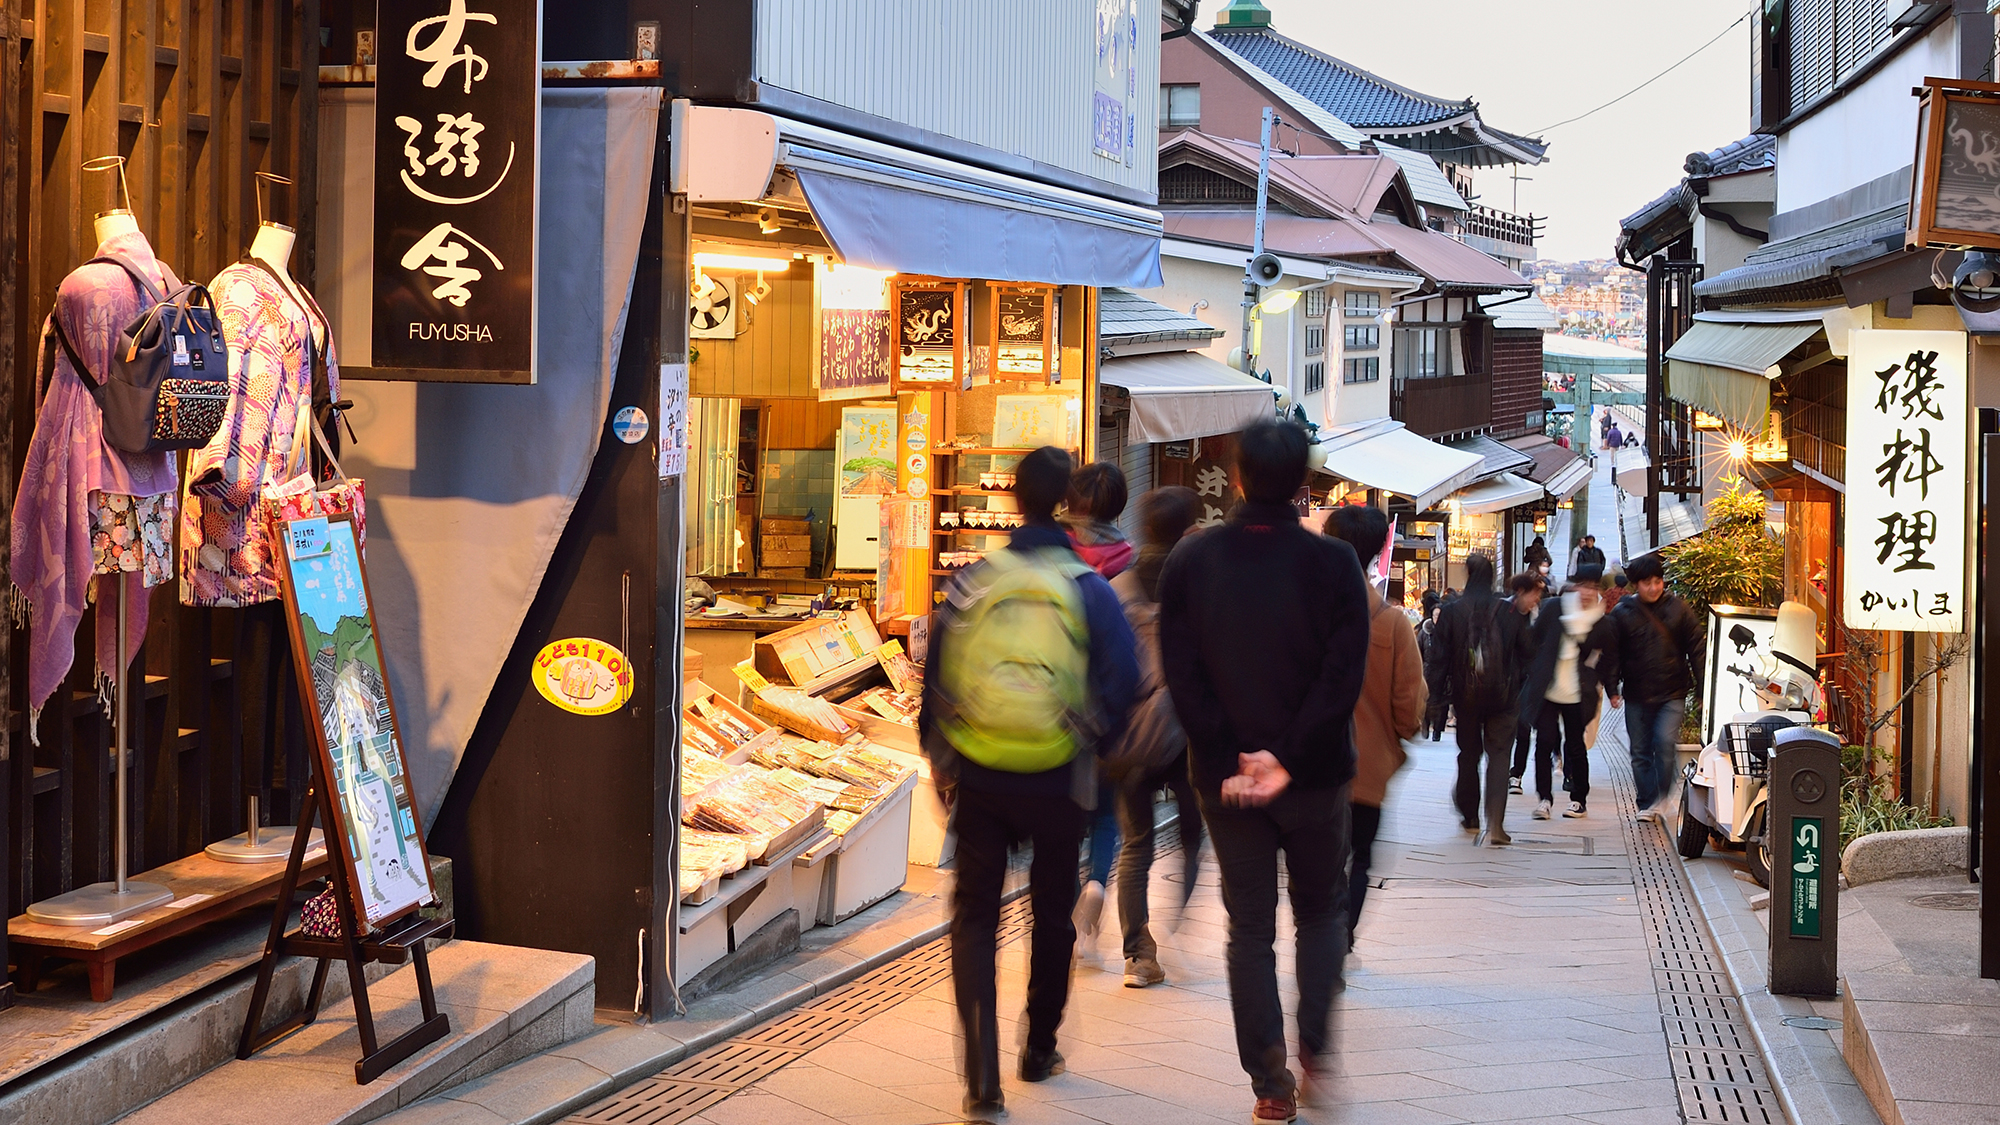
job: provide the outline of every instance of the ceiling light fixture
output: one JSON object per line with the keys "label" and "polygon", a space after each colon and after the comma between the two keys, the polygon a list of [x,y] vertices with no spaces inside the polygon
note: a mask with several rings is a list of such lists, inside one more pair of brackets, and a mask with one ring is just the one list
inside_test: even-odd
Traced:
{"label": "ceiling light fixture", "polygon": [[792,258],[710,252],[697,252],[693,257],[694,265],[699,269],[735,270],[745,272],[786,272],[791,268]]}

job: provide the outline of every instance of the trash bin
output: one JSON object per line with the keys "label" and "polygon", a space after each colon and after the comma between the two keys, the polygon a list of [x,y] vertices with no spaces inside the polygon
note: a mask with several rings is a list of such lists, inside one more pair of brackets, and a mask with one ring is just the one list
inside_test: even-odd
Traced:
{"label": "trash bin", "polygon": [[1838,738],[1823,730],[1799,727],[1778,732],[1770,756],[1766,848],[1771,864],[1769,951],[1771,993],[1810,997],[1833,997],[1837,988],[1840,744]]}

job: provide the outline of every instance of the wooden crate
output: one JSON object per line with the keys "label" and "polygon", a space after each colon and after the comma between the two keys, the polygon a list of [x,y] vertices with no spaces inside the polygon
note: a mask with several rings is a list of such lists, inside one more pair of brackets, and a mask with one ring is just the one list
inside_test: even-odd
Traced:
{"label": "wooden crate", "polygon": [[767,548],[760,554],[760,566],[769,569],[797,569],[808,568],[811,564],[811,552],[808,548],[793,550],[774,550]]}
{"label": "wooden crate", "polygon": [[760,519],[760,530],[765,536],[778,535],[802,535],[809,536],[811,532],[811,520],[806,517],[781,517],[765,516]]}

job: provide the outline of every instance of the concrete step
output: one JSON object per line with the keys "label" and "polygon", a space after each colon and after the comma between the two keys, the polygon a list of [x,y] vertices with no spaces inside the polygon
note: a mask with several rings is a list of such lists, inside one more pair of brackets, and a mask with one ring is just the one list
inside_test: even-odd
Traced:
{"label": "concrete step", "polygon": [[[451,1034],[364,1087],[355,1083],[354,1066],[361,1049],[341,966],[330,967],[329,990],[340,983],[340,999],[325,1004],[317,1021],[244,1062],[232,1057],[248,1002],[249,982],[233,986],[137,1035],[121,1038],[9,1094],[0,1105],[0,1123],[59,1122],[87,1125],[122,1120],[140,1125],[244,1125],[281,1121],[289,1125],[360,1125],[422,1098],[593,1031],[594,961],[587,956],[456,940],[433,949],[429,956],[439,1007],[451,1020]],[[403,966],[372,981],[369,991],[379,1037],[385,1041],[420,1020],[413,966]],[[308,961],[288,964],[285,984],[302,994]],[[201,1065],[220,1051],[229,1061]]]}

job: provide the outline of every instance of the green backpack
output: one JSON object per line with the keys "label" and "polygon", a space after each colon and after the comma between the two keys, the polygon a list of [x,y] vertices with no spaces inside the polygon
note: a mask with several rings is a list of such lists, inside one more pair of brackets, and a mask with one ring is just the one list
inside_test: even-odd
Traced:
{"label": "green backpack", "polygon": [[1015,773],[1038,773],[1064,765],[1080,752],[1088,705],[1088,625],[1082,594],[1076,580],[1091,569],[1064,550],[1025,552],[1007,549],[989,554],[954,593],[956,614],[951,621],[949,646],[939,685],[950,706],[939,727],[962,756],[986,768]]}

